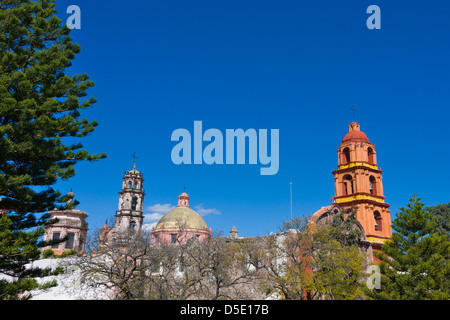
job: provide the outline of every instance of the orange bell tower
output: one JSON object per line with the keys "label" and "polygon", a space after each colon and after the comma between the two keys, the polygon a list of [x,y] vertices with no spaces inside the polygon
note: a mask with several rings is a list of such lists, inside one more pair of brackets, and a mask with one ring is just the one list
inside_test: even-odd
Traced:
{"label": "orange bell tower", "polygon": [[389,204],[385,203],[385,198],[383,193],[382,176],[382,172],[378,166],[375,146],[369,140],[364,132],[360,131],[360,125],[353,121],[349,126],[349,131],[344,137],[338,150],[338,170],[333,171],[335,184],[335,203],[344,209],[355,209],[357,218],[365,232],[367,240],[371,243],[374,249],[379,248],[384,241],[392,236],[391,222],[390,215]]}

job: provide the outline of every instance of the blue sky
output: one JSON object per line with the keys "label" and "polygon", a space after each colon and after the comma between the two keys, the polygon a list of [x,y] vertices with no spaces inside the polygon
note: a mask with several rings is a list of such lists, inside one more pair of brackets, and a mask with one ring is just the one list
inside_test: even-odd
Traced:
{"label": "blue sky", "polygon": [[[450,3],[446,1],[385,1],[379,0],[317,1],[213,1],[209,0],[111,1],[58,1],[59,17],[65,21],[69,16],[65,9],[73,3],[81,8],[81,30],[74,30],[71,37],[83,47],[69,73],[88,73],[96,86],[87,92],[99,102],[81,114],[100,123],[92,136],[82,139],[83,146],[92,153],[106,152],[109,158],[93,163],[81,163],[76,166],[77,176],[57,184],[62,193],[73,190],[81,204],[78,208],[88,212],[90,229],[99,228],[116,212],[123,173],[132,168],[131,153],[137,152],[137,169],[144,173],[146,215],[151,218],[175,205],[179,194],[186,188],[191,198],[191,207],[196,207],[212,230],[223,230],[226,235],[234,224],[242,236],[262,235],[273,231],[290,217],[289,180],[293,182],[293,216],[309,215],[329,204],[334,192],[333,172],[337,167],[337,149],[353,118],[351,106],[357,107],[356,119],[377,149],[378,162],[382,170],[386,202],[390,204],[392,219],[413,194],[418,194],[427,205],[450,203],[449,138],[450,64],[449,19]],[[204,129],[276,129],[280,130],[279,173],[273,176],[260,176],[260,165],[174,165],[171,160],[172,132],[181,127],[192,132],[196,120],[202,121]],[[368,30],[366,8],[373,3],[381,8],[381,30]]]}

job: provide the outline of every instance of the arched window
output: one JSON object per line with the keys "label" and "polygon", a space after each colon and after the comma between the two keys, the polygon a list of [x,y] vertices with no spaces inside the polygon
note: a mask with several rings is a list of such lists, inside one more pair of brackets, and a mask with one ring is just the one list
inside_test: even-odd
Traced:
{"label": "arched window", "polygon": [[128,180],[128,188],[132,189],[131,188],[131,184],[132,185],[130,180],[129,182]]}
{"label": "arched window", "polygon": [[350,163],[350,150],[348,147],[344,149],[342,153],[342,160],[341,160],[343,165]]}
{"label": "arched window", "polygon": [[[59,241],[61,237],[61,233],[57,232],[55,232],[54,234],[53,232],[52,239],[54,241]],[[59,243],[54,243],[53,245],[52,243],[52,248],[57,248],[59,247]]]}
{"label": "arched window", "polygon": [[351,175],[345,175],[343,179],[343,191],[344,195],[346,195],[353,194],[354,192],[352,177]]}
{"label": "arched window", "polygon": [[134,231],[136,226],[136,222],[134,221],[130,221],[129,229],[132,231]]}
{"label": "arched window", "polygon": [[381,214],[377,211],[374,212],[374,217],[375,231],[382,231],[382,219]]}
{"label": "arched window", "polygon": [[373,149],[369,147],[368,150],[368,160],[369,164],[374,165],[375,163],[374,157],[374,153]]}
{"label": "arched window", "polygon": [[132,199],[131,208],[132,210],[136,210],[137,204],[137,199],[138,201],[137,197],[133,197]]}
{"label": "arched window", "polygon": [[377,192],[377,187],[376,178],[374,176],[370,176],[369,180],[370,192],[371,194],[375,195],[379,194]]}

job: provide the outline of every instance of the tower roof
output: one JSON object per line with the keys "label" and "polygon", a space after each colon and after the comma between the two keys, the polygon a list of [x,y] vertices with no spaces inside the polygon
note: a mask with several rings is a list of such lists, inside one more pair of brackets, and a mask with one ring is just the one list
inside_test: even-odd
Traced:
{"label": "tower roof", "polygon": [[344,137],[342,141],[342,142],[353,141],[362,141],[369,142],[368,138],[364,132],[360,131],[360,125],[356,122],[352,122],[349,126],[349,131]]}
{"label": "tower roof", "polygon": [[128,171],[128,173],[136,174],[140,174],[140,173],[136,168],[136,162],[134,162],[133,169]]}
{"label": "tower roof", "polygon": [[189,208],[189,199],[190,199],[189,195],[185,192],[184,192],[178,196],[178,207],[184,207]]}

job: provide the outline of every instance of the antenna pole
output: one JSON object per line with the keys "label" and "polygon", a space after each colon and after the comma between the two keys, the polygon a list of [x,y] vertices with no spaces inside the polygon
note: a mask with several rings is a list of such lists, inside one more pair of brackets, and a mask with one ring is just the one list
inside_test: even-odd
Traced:
{"label": "antenna pole", "polygon": [[292,216],[292,181],[290,181],[290,207],[291,219],[291,221],[293,217]]}

